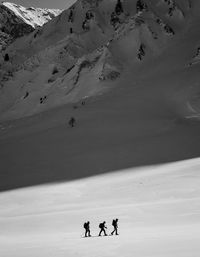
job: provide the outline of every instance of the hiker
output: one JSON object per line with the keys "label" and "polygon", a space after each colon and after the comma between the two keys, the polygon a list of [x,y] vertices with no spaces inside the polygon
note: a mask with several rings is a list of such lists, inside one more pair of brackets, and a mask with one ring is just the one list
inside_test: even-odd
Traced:
{"label": "hiker", "polygon": [[68,123],[70,127],[74,127],[76,122],[75,118],[73,117],[71,117]]}
{"label": "hiker", "polygon": [[85,236],[86,238],[88,234],[89,237],[91,237],[90,230],[90,222],[88,221],[89,222],[85,222],[84,225],[85,232]]}
{"label": "hiker", "polygon": [[101,229],[99,233],[99,236],[101,236],[101,233],[104,232],[104,235],[107,236],[105,229],[107,229],[106,225],[105,227],[106,222],[104,220],[104,222],[99,224],[99,228]]}
{"label": "hiker", "polygon": [[118,224],[118,219],[113,219],[112,224],[112,225],[114,228],[114,229],[111,234],[112,235],[113,235],[115,231],[116,235],[118,235],[118,230],[117,232],[118,226],[117,222]]}

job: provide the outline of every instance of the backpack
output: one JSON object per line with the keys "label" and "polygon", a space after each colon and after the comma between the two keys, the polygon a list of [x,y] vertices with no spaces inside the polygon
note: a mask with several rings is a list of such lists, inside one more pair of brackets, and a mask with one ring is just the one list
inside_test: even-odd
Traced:
{"label": "backpack", "polygon": [[99,225],[99,229],[100,227],[102,229],[104,226],[103,222],[102,224],[101,222]]}
{"label": "backpack", "polygon": [[117,220],[113,220],[112,222],[112,226],[116,227],[117,225]]}
{"label": "backpack", "polygon": [[85,222],[83,227],[86,229],[87,229],[87,223]]}

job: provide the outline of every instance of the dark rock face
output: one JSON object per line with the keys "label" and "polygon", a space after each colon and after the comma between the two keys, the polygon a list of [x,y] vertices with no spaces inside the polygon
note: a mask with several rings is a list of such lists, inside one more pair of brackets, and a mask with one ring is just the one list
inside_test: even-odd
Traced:
{"label": "dark rock face", "polygon": [[122,13],[123,13],[123,8],[122,4],[120,0],[118,0],[116,5],[115,10],[116,14],[119,15]]}
{"label": "dark rock face", "polygon": [[140,0],[139,0],[136,2],[136,6],[137,12],[147,11],[148,9],[147,5],[144,1]]}
{"label": "dark rock face", "polygon": [[142,59],[145,55],[145,45],[143,44],[141,44],[139,48],[138,55],[137,56],[140,61],[142,60]]}
{"label": "dark rock face", "polygon": [[16,38],[21,37],[32,32],[33,31],[38,27],[40,27],[45,23],[57,16],[62,11],[57,9],[50,10],[52,9],[48,9],[34,8],[32,7],[26,8],[22,6],[14,4],[7,2],[2,2],[2,4],[0,4],[0,51],[5,50],[6,46],[13,42]]}
{"label": "dark rock face", "polygon": [[14,41],[17,38],[29,33],[33,31],[35,29],[30,25],[25,23],[23,20],[16,16],[14,12],[13,12],[8,8],[2,5],[0,5],[0,49],[5,49],[7,45]]}

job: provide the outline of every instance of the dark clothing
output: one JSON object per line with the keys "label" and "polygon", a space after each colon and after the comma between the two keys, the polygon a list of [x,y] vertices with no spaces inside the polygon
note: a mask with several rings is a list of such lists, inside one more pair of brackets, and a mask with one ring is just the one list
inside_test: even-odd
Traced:
{"label": "dark clothing", "polygon": [[91,236],[89,227],[85,232],[85,237],[89,236],[90,238]]}
{"label": "dark clothing", "polygon": [[115,232],[117,236],[118,235],[118,231],[117,228],[118,230],[118,226],[117,222],[118,224],[118,219],[114,220],[113,219],[112,225],[114,228],[114,229],[111,234],[112,236]]}
{"label": "dark clothing", "polygon": [[85,233],[85,237],[89,236],[90,237],[91,236],[90,231],[90,224],[91,223],[88,222],[84,223]]}
{"label": "dark clothing", "polygon": [[104,232],[104,235],[107,236],[105,229],[107,229],[106,225],[105,227],[105,222],[99,224],[99,228],[101,229],[99,233],[99,236],[101,236],[101,233]]}

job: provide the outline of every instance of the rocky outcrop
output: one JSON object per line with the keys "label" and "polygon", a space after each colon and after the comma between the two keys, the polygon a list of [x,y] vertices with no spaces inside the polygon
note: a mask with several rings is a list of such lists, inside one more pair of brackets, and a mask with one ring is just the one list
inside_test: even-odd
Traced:
{"label": "rocky outcrop", "polygon": [[41,26],[56,16],[62,11],[58,10],[52,10],[37,8],[29,7],[31,8],[26,8],[22,6],[6,2],[3,2],[0,6],[0,50],[4,50],[8,44],[12,42],[17,38],[25,35],[30,33],[30,32],[34,31],[35,28]]}

